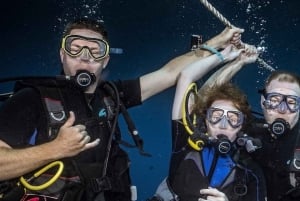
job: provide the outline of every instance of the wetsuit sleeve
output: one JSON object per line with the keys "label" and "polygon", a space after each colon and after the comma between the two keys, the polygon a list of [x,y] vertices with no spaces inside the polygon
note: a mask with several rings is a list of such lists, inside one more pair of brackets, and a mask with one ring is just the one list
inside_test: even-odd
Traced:
{"label": "wetsuit sleeve", "polygon": [[180,120],[172,120],[172,153],[169,168],[169,178],[171,182],[173,182],[172,178],[173,179],[179,164],[183,159],[188,151],[190,151],[190,147],[188,145],[187,141],[188,137],[188,133],[186,131],[182,122],[182,119],[178,119]]}
{"label": "wetsuit sleeve", "polygon": [[177,151],[183,147],[187,145],[188,134],[183,124],[182,118],[178,120],[172,120],[172,150],[176,152]]}
{"label": "wetsuit sleeve", "polygon": [[132,80],[119,81],[115,82],[116,85],[120,93],[120,97],[122,100],[126,108],[132,107],[137,105],[141,105],[142,104],[141,97],[141,90],[139,78]]}
{"label": "wetsuit sleeve", "polygon": [[4,141],[13,147],[18,147],[23,146],[28,144],[29,139],[33,133],[35,129],[39,127],[39,122],[43,119],[39,116],[42,106],[40,101],[39,95],[34,89],[30,88],[25,89],[21,90],[14,95],[1,105],[0,112],[0,139]]}

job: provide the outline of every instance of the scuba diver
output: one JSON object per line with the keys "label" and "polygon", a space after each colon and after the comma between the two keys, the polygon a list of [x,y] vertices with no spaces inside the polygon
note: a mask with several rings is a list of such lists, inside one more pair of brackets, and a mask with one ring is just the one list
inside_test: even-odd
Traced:
{"label": "scuba diver", "polygon": [[300,95],[300,78],[295,74],[284,71],[273,71],[266,81],[264,89],[259,91],[261,94],[261,106],[263,111],[264,119],[256,119],[248,131],[248,133],[255,137],[260,138],[262,142],[262,148],[253,154],[254,159],[259,162],[265,174],[267,185],[268,199],[274,201],[291,201],[300,199],[300,136],[299,117]]}
{"label": "scuba diver", "polygon": [[[134,200],[137,194],[132,187],[129,170],[130,162],[126,152],[118,145],[123,143],[118,125],[118,114],[125,116],[136,146],[142,154],[147,155],[143,150],[143,143],[130,119],[126,109],[140,104],[152,96],[174,85],[179,73],[185,65],[206,55],[206,50],[200,56],[192,52],[176,57],[158,70],[135,79],[113,82],[104,81],[102,73],[109,61],[109,52],[108,35],[101,22],[85,18],[81,18],[70,23],[65,27],[60,52],[60,57],[63,68],[63,75],[53,79],[44,79],[22,80],[16,83],[14,92],[0,107],[0,199],[7,201],[25,200],[86,201],[125,201]],[[238,37],[242,31],[237,28],[227,29],[206,43],[221,47],[233,39],[234,35]]]}
{"label": "scuba diver", "polygon": [[[254,152],[262,146],[259,140],[249,137],[244,131],[251,117],[251,111],[245,95],[234,85],[230,83],[203,88],[202,87],[198,93],[196,84],[190,84],[203,76],[214,67],[215,63],[214,64],[207,62],[214,56],[217,60],[217,54],[203,59],[188,66],[181,73],[177,85],[176,92],[173,104],[172,117],[172,153],[171,157],[168,177],[159,185],[153,197],[148,200],[155,201],[199,201],[212,200],[233,201],[237,200],[250,201],[265,201],[266,195],[264,177],[260,168],[250,157],[248,152]],[[225,65],[233,65],[236,59],[241,59],[241,54],[248,54],[248,57],[258,57],[255,52],[249,53],[248,50],[232,50],[228,47],[219,52],[223,57],[230,60],[235,59]],[[245,59],[244,64],[255,59],[249,60]]]}

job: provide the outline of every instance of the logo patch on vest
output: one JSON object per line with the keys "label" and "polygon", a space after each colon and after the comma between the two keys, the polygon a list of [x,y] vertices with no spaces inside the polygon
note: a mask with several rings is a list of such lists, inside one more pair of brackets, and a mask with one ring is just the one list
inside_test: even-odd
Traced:
{"label": "logo patch on vest", "polygon": [[106,117],[107,115],[107,113],[105,109],[103,108],[99,111],[98,116],[101,117]]}

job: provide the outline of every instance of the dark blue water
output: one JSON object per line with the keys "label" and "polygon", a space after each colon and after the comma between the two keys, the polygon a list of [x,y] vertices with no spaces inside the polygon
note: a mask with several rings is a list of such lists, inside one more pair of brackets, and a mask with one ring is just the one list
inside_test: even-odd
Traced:
{"label": "dark blue water", "polygon": [[[110,46],[123,48],[125,54],[119,55],[111,55],[110,63],[105,73],[111,79],[125,79],[139,76],[157,69],[170,59],[189,50],[190,34],[202,34],[205,40],[224,30],[224,25],[216,18],[197,0],[108,0],[104,1],[86,0],[42,0],[24,0],[22,1],[11,1],[1,6],[1,31],[0,78],[25,75],[57,75],[60,71],[60,64],[58,54],[62,29],[67,21],[79,16],[88,16],[104,20],[110,35]],[[300,40],[297,39],[300,34],[300,2],[295,0],[211,0],[210,2],[234,25],[244,28],[243,41],[259,46],[264,46],[268,50],[260,56],[274,68],[289,70],[300,74],[299,63]],[[174,87],[146,101],[142,106],[129,110],[145,142],[145,150],[153,155],[151,158],[140,156],[136,149],[128,149],[132,162],[131,172],[134,184],[138,186],[138,200],[142,201],[151,196],[155,191],[157,185],[163,179],[167,173],[170,151],[170,118]],[[254,110],[259,111],[259,97],[255,91],[260,88],[269,71],[255,63],[243,68],[233,80],[247,93]],[[10,90],[11,84],[1,84],[0,93]],[[126,128],[122,128],[123,134],[127,136]]]}

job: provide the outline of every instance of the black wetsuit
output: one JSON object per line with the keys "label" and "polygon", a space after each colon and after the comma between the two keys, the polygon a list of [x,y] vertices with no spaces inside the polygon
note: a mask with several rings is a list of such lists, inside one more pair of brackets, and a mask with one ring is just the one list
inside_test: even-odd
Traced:
{"label": "black wetsuit", "polygon": [[251,159],[243,150],[239,156],[237,151],[224,155],[218,154],[213,146],[204,147],[200,152],[191,149],[187,143],[188,134],[180,120],[178,121],[172,121],[173,144],[171,162],[169,172],[169,184],[172,189],[179,197],[179,201],[197,201],[201,196],[200,189],[211,187],[214,187],[225,193],[230,201],[235,201],[239,200],[246,201],[264,201],[266,196],[265,192],[264,179],[261,169]]}
{"label": "black wetsuit", "polygon": [[[297,135],[299,135],[299,122],[297,124],[290,132],[283,135],[276,139],[273,138],[267,128],[258,127],[254,125],[248,132],[249,135],[253,135],[256,137],[261,139],[262,143],[262,148],[254,152],[253,156],[256,161],[260,164],[263,169],[266,179],[267,188],[268,200],[273,201],[300,201],[300,190],[294,192],[287,195],[284,195],[294,188],[290,183],[290,169],[289,169],[291,160],[293,159],[295,146],[297,141]],[[260,123],[265,122],[261,119],[257,119],[256,122]]]}
{"label": "black wetsuit", "polygon": [[[75,124],[81,123],[86,125],[88,134],[91,136],[91,141],[100,138],[100,144],[94,148],[87,150],[72,158],[80,168],[87,171],[79,174],[92,178],[100,177],[102,173],[103,163],[107,154],[107,144],[111,133],[107,125],[108,120],[104,117],[108,112],[103,103],[104,96],[102,87],[97,88],[94,94],[85,94],[80,90],[70,86],[63,88],[59,93],[64,104],[64,109],[67,115],[69,111],[74,111],[76,120]],[[18,91],[15,95],[8,99],[0,108],[0,139],[4,141],[12,147],[17,148],[32,146],[34,144],[41,144],[48,141],[49,123],[47,113],[39,90],[34,87],[28,87]],[[141,104],[141,92],[139,79],[134,80],[122,81],[115,82],[117,88],[120,92],[120,96],[126,108]],[[126,166],[122,168],[128,169],[129,163],[126,159],[127,155],[113,142],[110,153],[121,157],[120,160],[111,159],[109,162],[123,163],[122,164],[112,165],[108,164],[108,174],[122,176],[121,174],[113,171],[119,167]],[[125,188],[126,193],[115,196],[119,193],[108,190],[106,194],[106,200],[119,200],[130,201],[130,180],[129,175],[125,175],[124,178],[127,182],[125,187],[120,186],[114,187],[120,189]],[[83,197],[80,201],[94,200],[95,195]],[[89,187],[86,182],[82,185],[88,190],[95,186]],[[70,163],[66,162],[66,164],[73,164],[73,162]],[[83,167],[86,163],[88,167]],[[67,172],[68,167],[64,168]],[[79,199],[76,195],[76,200]],[[125,171],[124,169],[119,171]]]}

